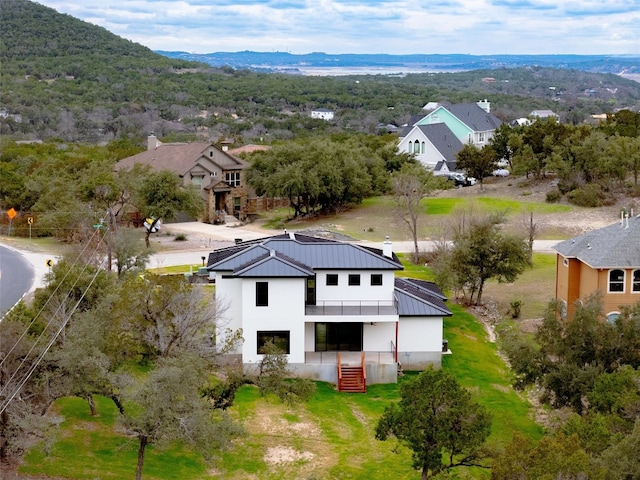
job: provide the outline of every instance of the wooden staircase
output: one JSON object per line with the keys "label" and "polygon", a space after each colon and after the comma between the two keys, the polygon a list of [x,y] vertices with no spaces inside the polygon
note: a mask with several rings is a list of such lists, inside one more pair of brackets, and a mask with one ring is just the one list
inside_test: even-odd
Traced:
{"label": "wooden staircase", "polygon": [[361,361],[361,365],[343,365],[341,362],[340,353],[338,352],[337,360],[338,376],[338,383],[337,387],[339,392],[359,393],[366,393],[366,373],[364,352],[362,352]]}

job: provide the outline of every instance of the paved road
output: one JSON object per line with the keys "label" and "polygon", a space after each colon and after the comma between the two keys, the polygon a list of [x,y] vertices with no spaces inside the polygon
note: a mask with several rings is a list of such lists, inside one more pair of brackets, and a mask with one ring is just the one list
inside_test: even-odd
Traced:
{"label": "paved road", "polygon": [[[230,245],[238,238],[245,240],[257,239],[276,234],[276,231],[257,231],[240,227],[231,227],[223,225],[213,225],[196,222],[185,222],[181,223],[167,224],[166,229],[175,233],[195,234],[219,242],[226,242]],[[207,257],[212,248],[203,246],[188,252],[163,252],[151,256],[147,265],[151,268],[155,268],[187,264],[202,265],[202,256]],[[539,252],[554,253],[553,247],[559,242],[556,240],[535,240],[533,250]],[[397,253],[413,253],[413,242],[407,241],[393,242],[393,250]],[[419,241],[419,250],[424,251],[432,251],[436,243],[432,241]],[[371,247],[382,248],[382,242],[361,241],[357,239],[356,243]]]}
{"label": "paved road", "polygon": [[26,258],[18,251],[2,245],[0,245],[0,317],[20,300],[25,295],[29,292],[34,282],[35,274],[35,270],[30,261]]}
{"label": "paved road", "polygon": [[[210,241],[202,242],[201,246],[184,251],[172,251],[160,253],[151,256],[147,265],[150,269],[178,265],[187,265],[202,266],[202,257],[206,257],[215,248],[233,244],[238,237],[244,240],[261,238],[277,233],[272,231],[258,231],[247,228],[205,224],[196,222],[187,222],[176,224],[167,224],[166,228],[171,232],[193,234]],[[46,259],[57,259],[53,254],[39,253],[16,249],[5,245],[0,245],[0,312],[10,307],[19,300],[23,293],[32,293],[35,289],[45,285],[44,280],[47,270]],[[535,240],[534,245],[534,251],[541,252],[554,253],[553,246],[559,242],[555,240]],[[27,286],[18,287],[15,294],[10,292],[17,283],[15,272],[22,270],[29,271],[29,280],[26,280]],[[403,253],[409,253],[413,251],[413,243],[404,241],[393,242],[393,251]],[[419,248],[423,251],[433,250],[434,242],[428,241],[419,241]],[[382,248],[382,242],[359,241],[355,243],[378,248]],[[28,261],[27,268],[23,263],[11,264],[9,258],[23,258],[15,262]]]}

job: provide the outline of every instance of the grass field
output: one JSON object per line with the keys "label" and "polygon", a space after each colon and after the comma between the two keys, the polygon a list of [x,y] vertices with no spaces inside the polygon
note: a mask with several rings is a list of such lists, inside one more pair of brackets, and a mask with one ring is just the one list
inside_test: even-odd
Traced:
{"label": "grass field", "polygon": [[507,284],[501,284],[492,280],[487,282],[483,295],[483,302],[492,301],[497,307],[500,314],[509,315],[511,301],[518,300],[522,302],[521,319],[538,318],[542,316],[550,300],[554,299],[555,289],[556,255],[549,253],[533,253],[533,267],[525,269],[515,282]]}
{"label": "grass field", "polygon": [[[312,228],[322,228],[340,232],[358,239],[380,242],[388,234],[395,240],[411,240],[410,232],[394,210],[394,203],[392,197],[372,197],[364,200],[361,205],[347,211],[321,216],[315,218],[295,221],[290,221],[291,209],[281,209],[270,213],[260,220],[261,226],[278,230],[288,228],[292,230]],[[571,212],[575,207],[564,205],[513,199],[504,197],[465,196],[463,197],[429,197],[421,200],[421,214],[418,222],[419,238],[428,239],[438,235],[450,220],[463,211],[481,214],[491,214],[500,213],[505,215],[506,223],[509,228],[522,230],[521,219],[523,214],[532,213],[539,217],[547,215]]]}

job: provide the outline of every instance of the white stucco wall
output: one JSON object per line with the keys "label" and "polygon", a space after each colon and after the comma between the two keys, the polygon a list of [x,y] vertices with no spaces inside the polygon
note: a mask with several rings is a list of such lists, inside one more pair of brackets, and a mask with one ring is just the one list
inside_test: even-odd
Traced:
{"label": "white stucco wall", "polygon": [[391,352],[391,342],[395,343],[396,322],[374,322],[374,326],[369,323],[364,323],[363,328],[363,348],[365,351],[380,352]]}
{"label": "white stucco wall", "polygon": [[[289,279],[261,279],[245,278],[242,282],[241,297],[244,304],[242,323],[244,341],[242,351],[244,363],[258,363],[262,356],[257,353],[257,331],[264,331],[281,330],[290,332],[290,348],[289,363],[304,363],[304,350],[305,314],[304,303],[306,284],[306,279],[297,278]],[[268,306],[262,307],[256,306],[256,286],[257,281],[267,281],[269,285],[268,290]]]}
{"label": "white stucco wall", "polygon": [[[228,330],[236,331],[242,328],[242,302],[237,300],[242,298],[242,285],[241,280],[237,279],[222,278],[223,274],[217,271],[216,280],[216,308],[218,312],[216,328],[217,329],[216,340],[217,347],[224,346],[226,339],[225,331]],[[230,353],[241,353],[242,346],[238,344],[238,348]]]}
{"label": "white stucco wall", "polygon": [[[318,306],[324,303],[352,301],[369,301],[368,306],[377,302],[381,304],[391,305],[393,300],[394,282],[394,271],[378,270],[363,271],[357,272],[337,270],[324,270],[317,273],[316,278],[316,298]],[[360,273],[360,286],[349,286],[348,279],[350,273]],[[338,286],[330,286],[326,285],[326,278],[327,274],[338,274]],[[371,274],[382,274],[382,286],[371,286]]]}
{"label": "white stucco wall", "polygon": [[443,322],[441,317],[434,317],[430,318],[420,317],[402,317],[399,324],[398,341],[398,350],[401,352],[441,352],[442,348]]}

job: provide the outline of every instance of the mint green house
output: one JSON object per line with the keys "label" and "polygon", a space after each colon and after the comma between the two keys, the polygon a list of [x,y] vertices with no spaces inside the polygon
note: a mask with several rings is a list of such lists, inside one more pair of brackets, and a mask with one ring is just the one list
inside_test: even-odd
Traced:
{"label": "mint green house", "polygon": [[[411,123],[402,131],[398,147],[400,152],[412,154],[424,165],[436,173],[444,173],[455,170],[455,159],[458,151],[466,144],[472,144],[480,148],[489,143],[496,130],[503,122],[490,112],[490,102],[484,100],[476,103],[470,103],[450,105],[438,105],[435,109],[423,116],[414,118]],[[438,125],[438,129],[424,127]]]}

